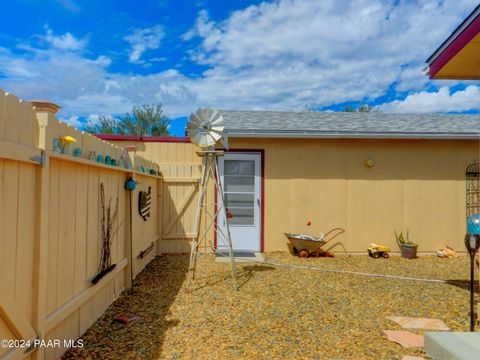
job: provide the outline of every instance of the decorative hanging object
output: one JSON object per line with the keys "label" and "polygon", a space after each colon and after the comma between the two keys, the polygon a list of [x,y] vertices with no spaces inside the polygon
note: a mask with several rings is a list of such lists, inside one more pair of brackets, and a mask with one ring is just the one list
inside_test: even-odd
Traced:
{"label": "decorative hanging object", "polygon": [[148,192],[142,191],[139,192],[139,210],[140,216],[145,220],[143,221],[147,221],[147,217],[150,217],[151,197],[151,187],[148,187]]}
{"label": "decorative hanging object", "polygon": [[467,218],[472,215],[480,213],[480,182],[479,184],[480,176],[480,169],[479,162],[480,161],[476,160],[469,165],[466,170],[466,216]]}
{"label": "decorative hanging object", "polygon": [[126,180],[125,185],[125,189],[130,191],[135,189],[136,187],[136,181],[131,177],[130,177]]}
{"label": "decorative hanging object", "polygon": [[105,208],[105,196],[103,183],[100,184],[101,206],[101,230],[102,248],[99,268],[98,273],[90,282],[94,285],[103,277],[115,268],[116,264],[111,265],[111,247],[112,237],[117,230],[116,223],[117,225],[118,205],[119,200],[117,196],[113,212],[111,206],[111,197],[109,200],[108,206]]}

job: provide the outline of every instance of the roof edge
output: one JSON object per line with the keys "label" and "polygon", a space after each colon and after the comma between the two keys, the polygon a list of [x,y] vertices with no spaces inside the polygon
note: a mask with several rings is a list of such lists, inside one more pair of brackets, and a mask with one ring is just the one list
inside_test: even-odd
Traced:
{"label": "roof edge", "polygon": [[462,33],[480,14],[480,3],[474,9],[462,22],[448,37],[428,58],[425,63],[432,63],[438,55],[442,52]]}
{"label": "roof edge", "polygon": [[422,133],[382,132],[340,132],[300,131],[255,131],[233,130],[228,130],[224,132],[230,138],[286,138],[309,139],[394,139],[425,139],[448,140],[480,140],[480,133]]}
{"label": "roof edge", "polygon": [[[462,23],[427,60],[428,66],[428,74],[430,79],[433,79],[438,72],[460,51],[480,32],[480,5],[478,5],[470,15]],[[466,80],[477,79],[477,77],[469,78]]]}

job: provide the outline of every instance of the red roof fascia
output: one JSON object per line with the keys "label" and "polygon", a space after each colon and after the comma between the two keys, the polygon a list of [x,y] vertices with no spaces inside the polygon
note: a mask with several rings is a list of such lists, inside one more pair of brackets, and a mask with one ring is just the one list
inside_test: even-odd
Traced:
{"label": "red roof fascia", "polygon": [[480,15],[467,26],[457,37],[429,66],[429,78],[432,79],[436,74],[439,71],[464,47],[480,32]]}
{"label": "red roof fascia", "polygon": [[104,134],[95,134],[95,136],[103,140],[110,141],[130,141],[153,142],[177,143],[189,143],[190,139],[187,137],[160,136],[146,136],[126,135]]}

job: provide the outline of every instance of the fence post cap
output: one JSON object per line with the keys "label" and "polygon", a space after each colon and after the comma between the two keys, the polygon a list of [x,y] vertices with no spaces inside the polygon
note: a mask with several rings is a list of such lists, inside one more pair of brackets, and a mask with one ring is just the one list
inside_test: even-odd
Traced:
{"label": "fence post cap", "polygon": [[29,100],[33,107],[33,110],[40,111],[45,111],[50,112],[54,114],[61,108],[60,106],[48,100]]}

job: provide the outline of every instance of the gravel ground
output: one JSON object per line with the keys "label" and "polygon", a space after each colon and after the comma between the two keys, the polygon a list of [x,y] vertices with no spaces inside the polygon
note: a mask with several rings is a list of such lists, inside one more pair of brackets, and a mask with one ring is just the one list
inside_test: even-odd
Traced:
{"label": "gravel ground", "polygon": [[[400,359],[405,355],[423,356],[422,350],[405,349],[387,340],[382,330],[401,330],[400,326],[384,317],[389,316],[428,317],[441,319],[454,331],[468,331],[469,294],[468,290],[469,260],[466,256],[446,260],[427,255],[414,260],[405,260],[395,256],[389,259],[372,259],[367,256],[338,256],[334,258],[300,259],[289,254],[267,254],[268,260],[272,262],[414,277],[452,280],[452,284],[432,283],[350,275],[245,263],[237,263],[240,288],[239,292],[233,292],[228,264],[217,264],[211,255],[200,256],[197,268],[197,277],[190,289],[186,289],[184,282],[188,265],[188,256],[159,256],[136,279],[133,294],[124,293],[83,336],[85,347],[68,351],[63,358],[122,359],[388,359]],[[123,311],[136,313],[139,318],[126,325],[111,322],[113,316]]]}

